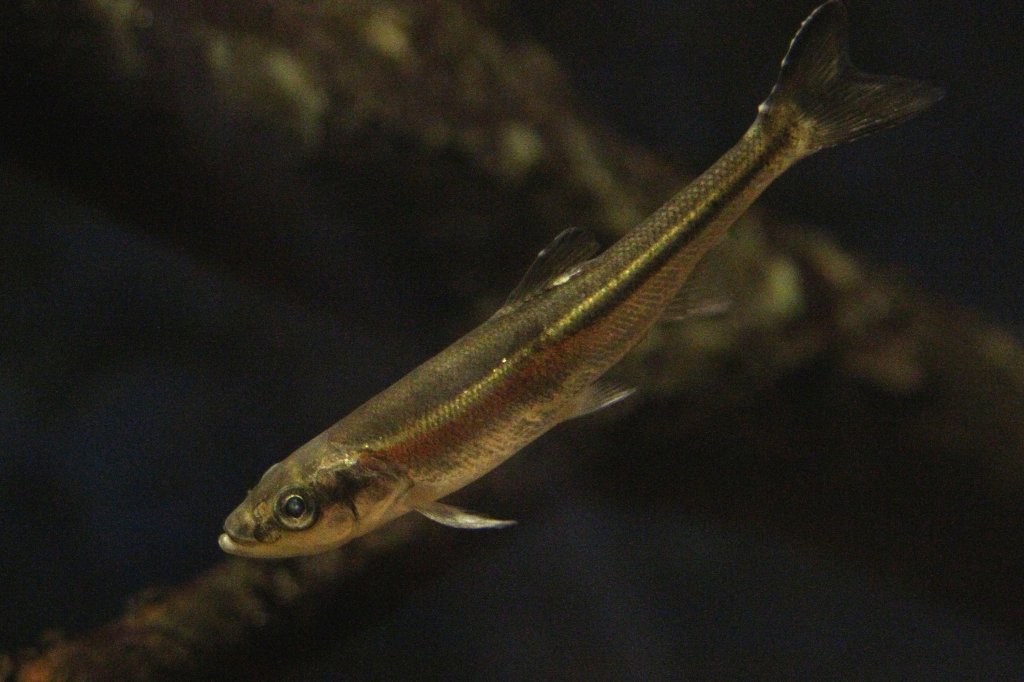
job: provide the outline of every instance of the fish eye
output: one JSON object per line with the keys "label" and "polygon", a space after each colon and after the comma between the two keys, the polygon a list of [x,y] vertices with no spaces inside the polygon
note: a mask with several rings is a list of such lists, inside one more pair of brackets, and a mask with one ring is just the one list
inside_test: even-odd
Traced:
{"label": "fish eye", "polygon": [[286,500],[283,506],[284,512],[289,516],[295,518],[299,518],[305,513],[305,500],[299,495],[290,495]]}
{"label": "fish eye", "polygon": [[289,490],[284,492],[279,496],[277,504],[277,515],[282,524],[290,529],[297,530],[308,528],[314,521],[316,517],[316,506],[311,496],[308,492],[301,490]]}

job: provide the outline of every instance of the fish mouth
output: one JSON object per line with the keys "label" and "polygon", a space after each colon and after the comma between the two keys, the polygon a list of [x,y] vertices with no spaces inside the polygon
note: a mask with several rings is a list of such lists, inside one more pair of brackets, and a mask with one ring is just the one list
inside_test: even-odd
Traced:
{"label": "fish mouth", "polygon": [[226,553],[241,557],[261,559],[284,559],[303,555],[307,553],[301,550],[297,551],[279,543],[271,542],[263,542],[252,539],[240,538],[229,533],[225,532],[220,534],[218,541],[220,548]]}
{"label": "fish mouth", "polygon": [[217,543],[224,552],[235,555],[249,557],[266,557],[275,555],[275,545],[281,534],[278,529],[258,523],[257,519],[265,503],[258,505],[253,509],[244,502],[230,514],[225,521]]}
{"label": "fish mouth", "polygon": [[227,553],[239,556],[258,556],[262,554],[259,550],[259,544],[254,540],[245,540],[233,537],[226,532],[220,534],[218,541],[220,548]]}

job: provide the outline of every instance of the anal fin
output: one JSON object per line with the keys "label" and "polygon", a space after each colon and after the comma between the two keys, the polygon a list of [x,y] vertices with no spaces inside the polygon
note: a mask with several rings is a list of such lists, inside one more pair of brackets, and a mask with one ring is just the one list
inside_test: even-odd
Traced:
{"label": "anal fin", "polygon": [[698,318],[716,317],[727,313],[732,306],[732,299],[723,293],[705,290],[684,284],[677,295],[668,305],[659,319],[662,321],[675,322]]}
{"label": "anal fin", "polygon": [[634,393],[636,389],[608,379],[599,379],[577,395],[568,418],[573,418],[587,415],[615,404],[627,398]]}
{"label": "anal fin", "polygon": [[489,529],[509,527],[517,523],[513,520],[501,520],[495,519],[451,505],[435,501],[419,504],[415,510],[424,516],[438,523],[455,528],[464,529]]}
{"label": "anal fin", "polygon": [[724,245],[719,245],[702,259],[665,310],[660,319],[664,321],[680,321],[695,318],[712,317],[724,314],[730,310],[734,297],[733,286],[727,282],[725,273],[728,269],[728,264],[725,259]]}

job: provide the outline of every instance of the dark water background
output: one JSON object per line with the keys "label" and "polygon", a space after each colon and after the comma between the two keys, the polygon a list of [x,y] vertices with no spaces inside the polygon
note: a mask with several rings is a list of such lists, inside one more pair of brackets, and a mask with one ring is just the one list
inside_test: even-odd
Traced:
{"label": "dark water background", "polygon": [[[445,315],[444,300],[425,280],[414,284],[376,269],[369,225],[325,223],[314,209],[295,240],[307,246],[332,305],[295,297],[194,257],[174,244],[125,227],[114,214],[90,206],[70,191],[25,169],[24,157],[4,153],[0,172],[0,648],[30,643],[43,628],[60,625],[74,632],[114,617],[132,593],[148,585],[180,583],[222,558],[214,542],[223,518],[263,469],[451,339],[429,321]],[[664,508],[654,519],[558,480],[537,499],[499,500],[487,511],[521,520],[513,532],[483,536],[470,559],[428,579],[383,621],[372,623],[340,649],[310,660],[302,675],[332,679],[541,679],[677,679],[682,676],[741,678],[1007,679],[1024,677],[1024,637],[954,614],[764,533],[725,527]],[[822,226],[849,248],[908,271],[923,287],[1013,326],[1024,320],[1023,87],[1019,3],[915,2],[851,3],[853,59],[865,68],[926,78],[948,88],[948,98],[920,121],[822,155],[796,168],[769,190],[763,202],[778,215]],[[782,53],[810,3],[641,0],[637,2],[521,2],[521,21],[567,65],[579,95],[619,132],[690,168],[704,168],[742,133],[772,82]],[[363,285],[331,291],[330,268],[354,269]],[[238,234],[239,243],[259,244],[260,234]],[[542,440],[529,451],[545,466]],[[508,282],[527,264],[509,263]]]}

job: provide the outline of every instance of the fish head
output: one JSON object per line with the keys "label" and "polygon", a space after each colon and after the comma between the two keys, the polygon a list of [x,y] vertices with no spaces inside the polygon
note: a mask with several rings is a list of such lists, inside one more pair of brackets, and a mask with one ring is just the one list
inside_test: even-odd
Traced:
{"label": "fish head", "polygon": [[407,488],[405,480],[370,454],[359,450],[346,451],[339,454],[340,448],[319,437],[280,462],[270,467],[246,498],[226,519],[218,544],[227,553],[254,558],[283,558],[320,553],[339,546],[398,515],[395,502]]}
{"label": "fish head", "polygon": [[320,552],[343,543],[350,533],[355,520],[343,509],[337,509],[312,479],[302,476],[292,462],[285,460],[271,467],[253,489],[249,491],[244,501],[229,514],[223,526],[224,532],[219,539],[219,545],[226,553],[255,558],[283,558]]}

